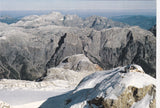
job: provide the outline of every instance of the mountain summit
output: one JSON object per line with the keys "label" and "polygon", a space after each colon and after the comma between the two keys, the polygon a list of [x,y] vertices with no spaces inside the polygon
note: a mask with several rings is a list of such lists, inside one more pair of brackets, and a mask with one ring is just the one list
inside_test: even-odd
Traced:
{"label": "mountain summit", "polygon": [[59,108],[92,108],[90,107],[99,108],[155,108],[156,96],[156,91],[155,84],[156,82],[154,78],[144,73],[143,69],[140,66],[136,65],[131,65],[129,66],[119,67],[112,70],[106,71],[100,71],[92,74],[84,78],[73,91],[67,93],[59,96],[55,98],[55,97],[50,98],[39,107],[42,108],[52,108],[53,106]]}

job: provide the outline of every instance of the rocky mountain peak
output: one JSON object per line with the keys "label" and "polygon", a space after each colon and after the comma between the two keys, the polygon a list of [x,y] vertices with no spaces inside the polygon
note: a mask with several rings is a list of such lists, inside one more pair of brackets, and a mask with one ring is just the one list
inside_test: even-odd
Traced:
{"label": "rocky mountain peak", "polygon": [[84,19],[83,19],[76,15],[62,15],[62,14],[58,12],[54,12],[53,10],[53,12],[47,15],[40,15],[42,16],[33,15],[22,18],[23,19],[19,21],[15,24],[13,24],[11,25],[22,27],[29,28],[33,28],[41,26],[52,25],[62,26],[73,27],[85,28],[86,27],[93,28],[97,30],[101,30],[105,28],[109,28],[117,26],[120,27],[125,27],[129,25],[127,25],[119,22],[115,22],[106,18],[107,17],[94,16]]}
{"label": "rocky mountain peak", "polygon": [[[76,88],[72,91],[65,94],[58,96],[60,97],[54,98],[54,97],[49,99],[41,105],[41,108],[46,108],[44,107],[50,108],[53,106],[71,108],[75,108],[82,107],[80,108],[88,107],[86,108],[92,107],[97,108],[101,107],[106,108],[110,107],[113,108],[121,107],[119,108],[155,108],[156,96],[156,88],[155,83],[156,85],[156,80],[152,77],[144,73],[140,73],[139,70],[141,70],[142,71],[140,66],[136,65],[130,65],[137,67],[138,71],[137,72],[136,68],[134,72],[124,70],[127,66],[115,68],[111,70],[106,71],[102,71],[96,72],[90,75],[83,78]],[[132,70],[131,68],[128,70]],[[61,100],[58,99],[63,99]]]}

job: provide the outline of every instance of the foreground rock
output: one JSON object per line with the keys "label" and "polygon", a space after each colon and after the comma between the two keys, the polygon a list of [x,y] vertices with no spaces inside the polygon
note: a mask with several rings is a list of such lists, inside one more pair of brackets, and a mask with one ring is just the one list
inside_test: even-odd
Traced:
{"label": "foreground rock", "polygon": [[106,71],[102,71],[94,73],[84,78],[74,90],[63,95],[61,95],[55,98],[50,98],[39,107],[42,108],[50,108],[54,107],[63,108],[92,108],[90,107],[99,108],[155,108],[156,102],[156,89],[155,84],[156,82],[154,78],[144,73],[139,72],[143,69],[139,68],[133,69],[136,71],[129,72],[125,70],[127,69],[131,69],[127,67],[119,67],[112,70]]}

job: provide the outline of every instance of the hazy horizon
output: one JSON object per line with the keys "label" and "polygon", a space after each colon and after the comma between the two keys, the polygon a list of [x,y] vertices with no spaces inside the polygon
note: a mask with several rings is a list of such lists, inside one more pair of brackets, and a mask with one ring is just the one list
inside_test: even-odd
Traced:
{"label": "hazy horizon", "polygon": [[[5,15],[9,15],[16,14],[20,16],[30,15],[35,14],[41,15],[42,14],[47,14],[51,12],[52,11],[58,11],[62,13],[63,14],[76,14],[82,17],[93,16],[91,15],[107,16],[111,16],[130,15],[149,15],[156,16],[156,0],[66,0],[22,0],[0,0],[0,14],[1,16]],[[25,12],[27,13],[22,13]]]}
{"label": "hazy horizon", "polygon": [[74,10],[67,11],[65,10],[36,10],[38,11],[32,10],[21,10],[17,11],[11,10],[9,11],[0,11],[0,16],[4,16],[17,17],[22,17],[32,15],[41,15],[48,14],[54,11],[60,12],[61,13],[65,15],[69,14],[73,15],[71,14],[77,15],[84,18],[87,17],[96,15],[97,16],[109,17],[116,16],[134,15],[150,16],[156,16],[156,12],[152,13],[154,12],[142,12],[137,10],[137,12],[132,11],[132,12],[121,11],[111,12],[103,10],[99,11],[95,11],[91,10],[90,11]]}

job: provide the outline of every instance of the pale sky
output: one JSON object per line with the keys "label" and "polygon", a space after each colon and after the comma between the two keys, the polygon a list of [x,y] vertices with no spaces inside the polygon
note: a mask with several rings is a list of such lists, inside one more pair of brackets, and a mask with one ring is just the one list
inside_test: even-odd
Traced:
{"label": "pale sky", "polygon": [[74,9],[79,10],[106,10],[110,11],[123,10],[151,10],[155,11],[156,9],[156,0],[0,0],[0,8],[1,12],[3,10],[70,10]]}

